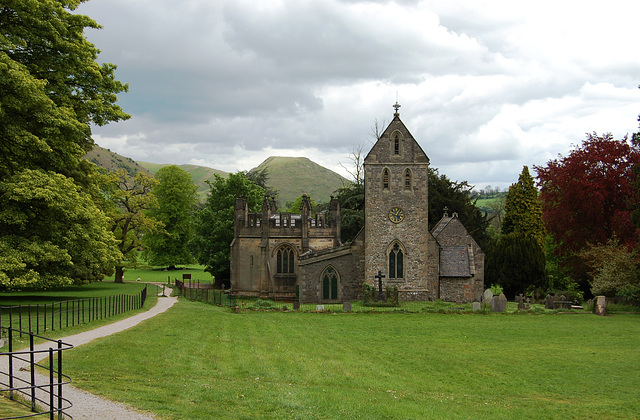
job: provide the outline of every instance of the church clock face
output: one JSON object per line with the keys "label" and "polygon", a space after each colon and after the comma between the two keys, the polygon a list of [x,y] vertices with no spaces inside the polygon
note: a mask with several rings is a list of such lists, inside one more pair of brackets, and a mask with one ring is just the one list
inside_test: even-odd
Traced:
{"label": "church clock face", "polygon": [[394,207],[389,210],[388,216],[390,221],[397,224],[403,221],[405,215],[403,209],[399,207]]}

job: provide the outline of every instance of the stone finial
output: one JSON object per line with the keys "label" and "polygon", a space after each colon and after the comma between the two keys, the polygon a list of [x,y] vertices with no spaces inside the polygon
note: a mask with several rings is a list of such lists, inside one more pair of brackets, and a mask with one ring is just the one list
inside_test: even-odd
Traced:
{"label": "stone finial", "polygon": [[445,206],[443,210],[443,217],[448,217],[448,213],[449,209],[448,206]]}
{"label": "stone finial", "polygon": [[394,117],[398,117],[399,116],[399,112],[398,111],[401,106],[396,100],[396,102],[393,106],[394,110],[395,108]]}

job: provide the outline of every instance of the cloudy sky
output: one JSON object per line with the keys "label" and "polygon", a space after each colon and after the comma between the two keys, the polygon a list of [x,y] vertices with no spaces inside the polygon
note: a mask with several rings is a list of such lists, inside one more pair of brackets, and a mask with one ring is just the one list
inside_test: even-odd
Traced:
{"label": "cloudy sky", "polygon": [[121,106],[133,116],[130,120],[93,129],[97,144],[137,160],[159,163],[196,164],[227,171],[249,170],[270,156],[303,156],[345,175],[350,153],[358,144],[367,152],[372,147],[372,125],[390,122],[397,97],[401,118],[430,158],[432,165],[454,180],[466,180],[480,189],[488,185],[504,188],[516,181],[523,165],[541,165],[579,144],[588,132],[612,132],[616,139],[638,130],[637,118],[640,113],[640,59],[637,30],[640,3],[628,0],[588,1],[468,1],[248,0],[90,0],[77,10],[104,26],[86,35],[102,52],[99,61],[118,64],[117,78],[130,85],[130,92],[120,95]]}

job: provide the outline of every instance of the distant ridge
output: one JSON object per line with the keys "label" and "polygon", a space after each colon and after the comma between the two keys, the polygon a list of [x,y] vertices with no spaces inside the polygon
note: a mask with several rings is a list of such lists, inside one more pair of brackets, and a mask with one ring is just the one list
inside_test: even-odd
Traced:
{"label": "distant ridge", "polygon": [[[278,194],[277,200],[279,209],[284,210],[287,204],[303,194],[307,194],[318,203],[328,203],[331,195],[338,189],[349,182],[346,178],[304,157],[287,157],[271,156],[251,171],[267,169],[268,173],[267,185],[277,190]],[[124,168],[130,175],[134,175],[140,171],[155,175],[160,168],[171,165],[137,161],[96,145],[93,150],[86,154],[84,158],[111,171]],[[206,182],[213,179],[215,174],[226,177],[229,173],[219,170],[202,166],[187,164],[176,165],[191,175],[193,182],[197,186],[200,199],[204,201],[210,188]]]}
{"label": "distant ridge", "polygon": [[100,167],[102,167],[110,171],[115,171],[121,169],[125,169],[129,175],[133,176],[139,172],[151,173],[148,170],[132,159],[118,154],[108,149],[103,148],[97,145],[95,145],[93,149],[86,154],[84,158]]}
{"label": "distant ridge", "polygon": [[277,189],[279,193],[277,200],[280,209],[284,209],[288,203],[293,201],[302,194],[307,194],[318,203],[327,203],[334,191],[349,183],[347,179],[335,172],[316,163],[305,157],[286,157],[272,156],[250,171],[267,169],[268,173],[267,185]]}

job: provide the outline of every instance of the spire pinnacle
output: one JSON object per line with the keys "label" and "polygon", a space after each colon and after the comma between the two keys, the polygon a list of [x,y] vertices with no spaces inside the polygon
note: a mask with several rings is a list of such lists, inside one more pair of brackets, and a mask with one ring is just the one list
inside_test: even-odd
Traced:
{"label": "spire pinnacle", "polygon": [[399,116],[399,112],[398,111],[401,106],[397,101],[396,102],[393,106],[393,107],[395,110],[394,117],[398,117]]}

